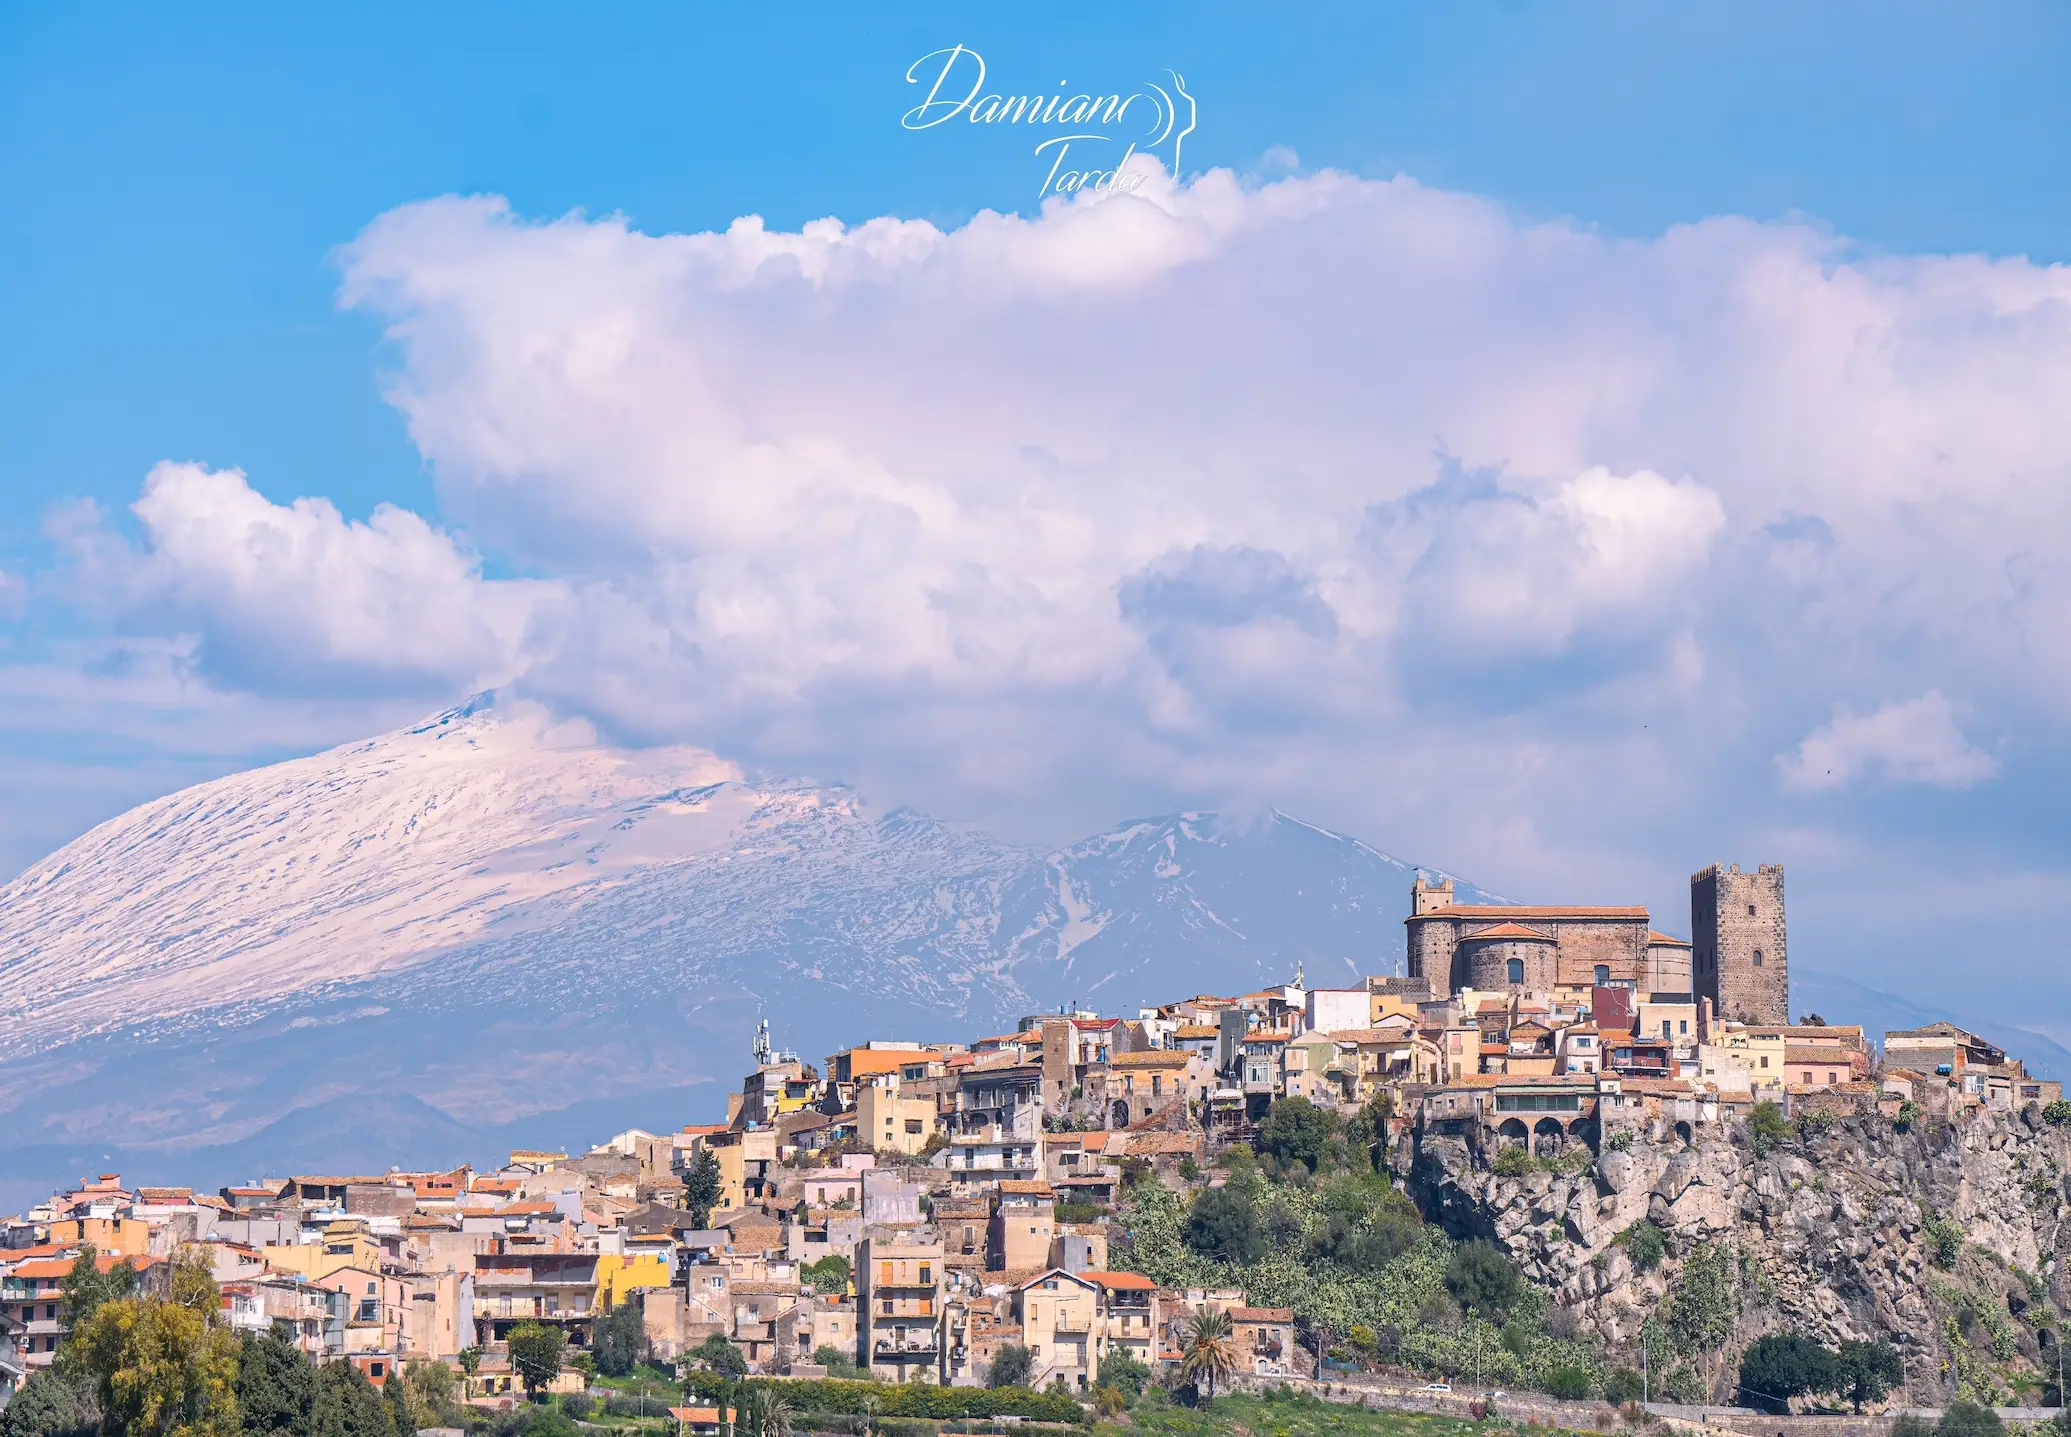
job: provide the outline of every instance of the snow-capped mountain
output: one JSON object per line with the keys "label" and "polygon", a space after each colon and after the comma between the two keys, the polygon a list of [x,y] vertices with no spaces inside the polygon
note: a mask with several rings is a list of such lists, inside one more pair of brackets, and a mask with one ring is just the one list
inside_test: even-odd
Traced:
{"label": "snow-capped mountain", "polygon": [[410,729],[188,789],[106,822],[0,889],[0,1118],[15,1140],[0,1177],[123,1154],[169,1176],[203,1167],[479,1158],[494,1140],[570,1141],[718,1112],[760,1016],[809,1060],[867,1036],[970,1037],[1075,999],[1111,1013],[1198,991],[1247,991],[1305,969],[1311,983],[1346,982],[1399,964],[1412,865],[1275,812],[1245,823],[1206,813],[1140,820],[1051,853],[901,810],[878,815],[850,789],[748,779],[712,753],[690,748],[619,750],[537,711],[477,700]]}

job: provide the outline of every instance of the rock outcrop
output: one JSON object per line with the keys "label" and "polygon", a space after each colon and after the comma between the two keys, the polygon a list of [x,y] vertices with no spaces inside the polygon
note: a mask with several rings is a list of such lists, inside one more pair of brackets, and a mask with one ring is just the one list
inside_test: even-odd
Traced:
{"label": "rock outcrop", "polygon": [[1578,1146],[1559,1158],[1490,1163],[1498,1154],[1459,1136],[1426,1136],[1404,1155],[1407,1186],[1428,1213],[1458,1235],[1487,1237],[1508,1252],[1528,1277],[1551,1292],[1570,1323],[1618,1348],[1633,1348],[1648,1318],[1667,1319],[1693,1252],[1732,1254],[1733,1336],[1711,1352],[1679,1351],[1720,1399],[1730,1395],[1738,1352],[1765,1331],[1790,1331],[1829,1344],[1882,1337],[1897,1347],[1906,1368],[1906,1396],[1929,1405],[1961,1392],[2001,1400],[2055,1382],[2057,1317],[2071,1295],[2063,1274],[2071,1252],[2066,1177],[2071,1129],[2053,1126],[2033,1107],[2015,1113],[1983,1110],[1902,1130],[1873,1111],[1801,1123],[1760,1156],[1747,1122],[1700,1127],[1687,1144],[1663,1126],[1596,1153]]}

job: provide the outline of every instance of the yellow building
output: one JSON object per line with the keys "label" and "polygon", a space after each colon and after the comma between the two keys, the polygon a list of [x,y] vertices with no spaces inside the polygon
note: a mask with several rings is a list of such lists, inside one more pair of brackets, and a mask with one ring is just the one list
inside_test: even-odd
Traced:
{"label": "yellow building", "polygon": [[901,1076],[897,1071],[868,1077],[856,1089],[857,1135],[875,1149],[895,1151],[907,1155],[919,1155],[937,1129],[937,1107],[935,1098],[908,1096],[902,1086]]}
{"label": "yellow building", "polygon": [[669,1259],[661,1253],[601,1254],[598,1259],[595,1311],[608,1312],[628,1298],[645,1289],[670,1287],[672,1274]]}
{"label": "yellow building", "polygon": [[1724,1026],[1723,1047],[1742,1054],[1748,1070],[1751,1089],[1757,1098],[1781,1095],[1786,1082],[1785,1071],[1787,1047],[1782,1027],[1761,1028],[1730,1023]]}
{"label": "yellow building", "polygon": [[339,1221],[328,1225],[321,1241],[311,1244],[266,1246],[259,1250],[259,1255],[269,1268],[277,1272],[299,1275],[313,1282],[345,1268],[355,1267],[377,1272],[381,1270],[382,1254],[378,1243],[357,1223]]}

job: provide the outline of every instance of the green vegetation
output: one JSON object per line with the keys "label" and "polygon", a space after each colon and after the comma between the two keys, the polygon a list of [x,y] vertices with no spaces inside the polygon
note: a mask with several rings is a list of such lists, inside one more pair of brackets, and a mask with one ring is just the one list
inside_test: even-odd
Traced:
{"label": "green vegetation", "polygon": [[592,1338],[592,1351],[597,1373],[609,1376],[624,1376],[632,1373],[646,1354],[646,1338],[642,1307],[634,1299],[619,1303],[596,1322]]}
{"label": "green vegetation", "polygon": [[558,1327],[538,1322],[522,1322],[511,1328],[506,1340],[510,1360],[528,1395],[535,1401],[560,1373],[567,1338]]}
{"label": "green vegetation", "polygon": [[1705,1351],[1723,1346],[1731,1335],[1741,1300],[1738,1265],[1731,1250],[1716,1243],[1700,1243],[1685,1261],[1667,1300],[1666,1329],[1683,1351]]}
{"label": "green vegetation", "polygon": [[1880,1400],[1904,1380],[1903,1368],[1895,1350],[1887,1342],[1846,1342],[1838,1352],[1796,1335],[1768,1335],[1751,1345],[1741,1357],[1739,1404],[1775,1414],[1788,1412],[1790,1398],[1812,1394],[1833,1394],[1850,1401],[1859,1413],[1868,1402]]}
{"label": "green vegetation", "polygon": [[830,1295],[838,1295],[847,1293],[852,1276],[852,1268],[848,1259],[836,1252],[812,1263],[800,1267],[800,1277],[817,1292]]}
{"label": "green vegetation", "polygon": [[2003,1422],[1991,1408],[1959,1397],[1945,1407],[1940,1421],[1936,1428],[1936,1437],[2001,1437],[2005,1430]]}
{"label": "green vegetation", "polygon": [[684,1353],[685,1360],[723,1378],[740,1378],[748,1372],[746,1360],[735,1345],[722,1336],[715,1334]]}
{"label": "green vegetation", "polygon": [[1895,1131],[1909,1132],[1918,1124],[1921,1114],[1921,1109],[1918,1103],[1911,1099],[1904,1099],[1900,1104],[1894,1122]]}
{"label": "green vegetation", "polygon": [[827,1377],[838,1380],[855,1380],[861,1371],[850,1352],[824,1343],[813,1351],[813,1362],[825,1368]]}
{"label": "green vegetation", "polygon": [[2071,1123],[2071,1101],[2060,1098],[2049,1103],[2043,1109],[2043,1116],[2046,1121],[2055,1126],[2063,1126]]}
{"label": "green vegetation", "polygon": [[1084,1410],[1068,1395],[1035,1392],[1023,1387],[979,1388],[949,1387],[929,1383],[895,1384],[827,1379],[791,1379],[730,1381],[710,1372],[693,1373],[689,1386],[696,1400],[712,1402],[724,1399],[745,1410],[758,1395],[770,1391],[780,1392],[795,1413],[857,1416],[926,1418],[939,1421],[1018,1416],[1034,1421],[1079,1424]]}
{"label": "green vegetation", "polygon": [[[1593,1389],[1600,1361],[1591,1346],[1550,1332],[1548,1298],[1505,1263],[1470,1257],[1454,1275],[1455,1243],[1419,1218],[1415,1208],[1385,1177],[1363,1170],[1355,1152],[1350,1168],[1270,1182],[1258,1162],[1240,1147],[1224,1158],[1227,1181],[1202,1223],[1193,1222],[1199,1199],[1146,1178],[1123,1204],[1113,1265],[1139,1271],[1168,1286],[1240,1287],[1256,1305],[1290,1307],[1305,1324],[1326,1326],[1362,1354],[1449,1376],[1479,1371],[1486,1384],[1543,1389],[1553,1369],[1579,1367]],[[1254,1250],[1241,1237],[1248,1230],[1273,1236]],[[1463,1305],[1448,1288],[1448,1274],[1469,1299]]]}
{"label": "green vegetation", "polygon": [[1961,1252],[1964,1236],[1962,1229],[1953,1222],[1922,1206],[1923,1232],[1933,1250],[1932,1259],[1936,1265],[1945,1269],[1953,1268]]}
{"label": "green vegetation", "polygon": [[723,1194],[723,1178],[717,1159],[709,1149],[701,1146],[689,1170],[685,1175],[684,1208],[691,1213],[696,1224],[701,1228],[709,1222],[711,1213]]}
{"label": "green vegetation", "polygon": [[1615,1241],[1624,1246],[1633,1268],[1639,1272],[1648,1272],[1659,1266],[1666,1253],[1666,1236],[1660,1228],[1649,1220],[1641,1219],[1627,1228],[1616,1237]]}
{"label": "green vegetation", "polygon": [[[1338,1403],[1284,1389],[1255,1395],[1227,1394],[1199,1407],[1184,1407],[1154,1388],[1130,1409],[1127,1427],[1098,1421],[1092,1430],[1096,1437],[1239,1437],[1243,1434],[1271,1437],[1494,1437],[1498,1434],[1514,1434],[1518,1429],[1497,1419],[1474,1422],[1435,1415],[1370,1409],[1354,1403]],[[1556,1428],[1532,1428],[1540,1437],[1571,1437]]]}
{"label": "green vegetation", "polygon": [[1033,1356],[1029,1347],[1007,1343],[998,1348],[987,1370],[987,1387],[1000,1389],[1025,1387],[1033,1368]]}
{"label": "green vegetation", "polygon": [[1755,1156],[1762,1157],[1781,1148],[1790,1137],[1791,1126],[1776,1103],[1766,1100],[1754,1104],[1749,1121],[1750,1136]]}

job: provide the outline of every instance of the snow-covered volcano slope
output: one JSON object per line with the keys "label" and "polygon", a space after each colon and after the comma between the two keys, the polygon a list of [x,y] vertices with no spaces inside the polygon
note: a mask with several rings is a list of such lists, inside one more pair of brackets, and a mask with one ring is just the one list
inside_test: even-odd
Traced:
{"label": "snow-covered volcano slope", "polygon": [[850,789],[747,779],[701,749],[617,750],[535,711],[478,701],[403,731],[189,789],[103,824],[0,890],[0,1119],[19,1146],[0,1168],[118,1152],[229,1154],[258,1167],[364,1133],[368,1157],[444,1159],[461,1134],[577,1139],[552,1125],[684,1121],[721,1108],[713,1080],[732,1085],[759,1015],[810,1060],[866,1036],[967,1037],[1076,998],[1110,1013],[1197,991],[1248,991],[1306,966],[1312,983],[1396,968],[1412,867],[1359,843],[1275,813],[1245,824],[1202,813],[1136,821],[1058,851],[1033,850],[903,810],[877,815]]}

